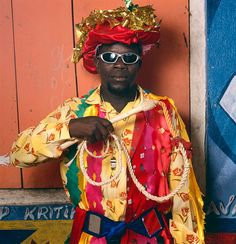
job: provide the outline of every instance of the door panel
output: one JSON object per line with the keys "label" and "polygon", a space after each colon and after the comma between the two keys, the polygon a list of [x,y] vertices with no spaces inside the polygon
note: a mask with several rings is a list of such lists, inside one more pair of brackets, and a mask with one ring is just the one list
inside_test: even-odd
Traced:
{"label": "door panel", "polygon": [[[0,105],[1,103],[0,110],[1,115],[0,124],[0,129],[1,133],[0,138],[0,155],[3,155],[10,151],[11,146],[13,141],[16,137],[18,133],[17,108],[16,87],[14,55],[13,25],[12,20],[12,14],[11,1],[7,0],[1,0],[0,3]],[[20,169],[13,167],[0,167],[0,188],[21,188],[21,180]]]}
{"label": "door panel", "polygon": [[[70,61],[72,46],[73,46],[72,29],[71,2],[60,0],[55,1],[27,0],[22,1],[13,1],[13,6],[15,29],[15,42],[16,54],[17,76],[19,111],[19,125],[21,131],[28,127],[36,124],[65,100],[65,99],[76,95],[76,88],[74,66]],[[61,186],[59,172],[58,163],[49,163],[36,168],[23,169],[23,186],[26,188],[41,187],[57,187]]]}

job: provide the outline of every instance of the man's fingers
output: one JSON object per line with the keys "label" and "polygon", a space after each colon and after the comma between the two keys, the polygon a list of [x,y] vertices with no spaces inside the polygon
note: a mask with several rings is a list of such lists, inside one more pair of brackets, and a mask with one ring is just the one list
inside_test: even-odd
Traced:
{"label": "man's fingers", "polygon": [[95,143],[96,141],[105,140],[107,139],[108,135],[114,131],[114,129],[110,121],[107,120],[96,116],[90,116],[82,118],[72,119],[69,124],[69,129],[70,135],[71,137],[75,137],[81,139],[85,139],[91,143]]}
{"label": "man's fingers", "polygon": [[97,126],[98,131],[99,130],[102,137],[101,139],[104,140],[106,140],[109,134],[109,132],[108,128],[103,126],[103,124],[98,123]]}
{"label": "man's fingers", "polygon": [[112,124],[109,120],[105,119],[102,119],[101,121],[104,127],[106,127],[109,132],[110,133],[114,132],[114,129]]}
{"label": "man's fingers", "polygon": [[111,132],[114,130],[113,127],[110,122],[104,119],[100,119],[94,124],[94,128],[91,135],[88,139],[89,142],[94,143],[101,140],[105,141]]}
{"label": "man's fingers", "polygon": [[102,139],[102,135],[99,129],[96,129],[96,130],[93,136],[92,137],[93,140],[91,141],[95,142],[103,140]]}

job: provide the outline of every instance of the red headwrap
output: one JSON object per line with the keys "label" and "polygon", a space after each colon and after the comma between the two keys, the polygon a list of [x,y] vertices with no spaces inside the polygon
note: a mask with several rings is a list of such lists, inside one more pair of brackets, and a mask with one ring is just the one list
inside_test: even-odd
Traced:
{"label": "red headwrap", "polygon": [[133,43],[139,43],[144,46],[158,43],[160,38],[160,28],[153,9],[149,6],[140,7],[136,6],[132,11],[124,8],[119,8],[115,10],[97,11],[92,12],[89,17],[84,20],[81,24],[77,25],[77,35],[79,40],[74,51],[73,61],[77,63],[82,56],[83,58],[83,66],[91,73],[97,73],[94,63],[94,58],[96,47],[101,44],[109,44],[119,42],[129,45]]}

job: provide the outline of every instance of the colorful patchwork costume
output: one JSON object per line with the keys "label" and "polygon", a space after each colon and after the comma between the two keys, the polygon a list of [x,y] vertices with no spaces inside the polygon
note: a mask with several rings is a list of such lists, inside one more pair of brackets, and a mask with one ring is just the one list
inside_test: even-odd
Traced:
{"label": "colorful patchwork costume", "polygon": [[[110,120],[119,114],[109,103],[102,100],[100,94],[100,86],[82,98],[71,98],[40,122],[38,126],[30,128],[21,133],[14,144],[10,155],[12,164],[19,167],[30,167],[53,158],[58,158],[61,162],[61,174],[66,193],[76,208],[75,218],[69,243],[174,243],[204,243],[203,225],[204,217],[202,210],[203,204],[200,191],[195,179],[191,163],[191,146],[183,123],[171,99],[157,96],[138,87],[139,95],[134,101],[128,103],[120,113],[126,113],[133,108],[139,105],[142,100],[150,100],[161,101],[164,107],[159,105],[152,109],[144,112],[140,112],[113,124],[115,134],[128,150],[132,165],[133,172],[146,191],[156,196],[165,196],[175,189],[181,180],[184,168],[184,163],[182,155],[178,148],[180,142],[184,145],[190,165],[190,172],[184,185],[178,193],[170,200],[160,203],[151,200],[142,194],[134,183],[127,168],[124,152],[122,152],[122,170],[120,176],[108,184],[101,186],[94,186],[89,184],[81,171],[79,155],[73,159],[77,149],[75,144],[63,151],[59,148],[63,143],[72,140],[68,128],[69,121],[74,118],[89,116],[97,116]],[[118,37],[120,42],[127,44],[141,42],[147,45],[157,42],[159,38],[159,26],[152,22],[146,25],[146,29],[134,29],[127,25],[121,25],[124,12],[139,16],[139,11],[152,11],[147,15],[153,14],[153,10],[148,6],[142,8],[132,5],[130,10],[120,8],[110,13],[109,20],[104,21],[104,12],[101,17],[93,13],[85,22],[93,23],[92,19],[96,16],[96,23],[90,30],[80,27],[79,40],[74,55],[74,60],[78,61],[83,55],[84,66],[91,72],[96,73],[92,61],[96,46],[103,43],[113,43],[122,32],[127,38]],[[94,181],[103,181],[114,176],[117,168],[112,167],[111,161],[119,157],[113,140],[111,140],[107,155],[103,158],[94,158],[85,153],[83,157],[88,174]],[[95,154],[100,154],[103,148],[103,142],[98,142],[93,144],[89,144],[88,149]],[[175,130],[177,137],[172,135],[170,127]],[[133,17],[125,17],[131,22]],[[168,114],[169,121],[164,113]],[[101,25],[97,24],[99,18]],[[111,38],[108,33],[112,32]],[[68,166],[70,159],[72,163]],[[99,36],[103,32],[103,37]]]}

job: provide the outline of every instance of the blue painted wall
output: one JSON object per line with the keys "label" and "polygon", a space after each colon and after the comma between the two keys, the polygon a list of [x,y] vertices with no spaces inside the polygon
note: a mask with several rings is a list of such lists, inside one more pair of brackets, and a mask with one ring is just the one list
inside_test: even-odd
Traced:
{"label": "blue painted wall", "polygon": [[[208,85],[208,103],[207,126],[207,190],[207,200],[206,204],[207,212],[207,230],[215,232],[219,231],[228,232],[236,232],[236,121],[234,116],[236,113],[236,94],[232,93],[232,88],[236,89],[236,56],[236,0],[207,0],[207,33]],[[226,102],[226,107],[221,105]]]}
{"label": "blue painted wall", "polygon": [[29,243],[34,244],[42,243],[46,244],[55,243],[64,243],[70,233],[72,225],[72,221],[75,211],[75,210],[71,204],[54,204],[48,205],[44,205],[12,206],[0,206],[0,244],[25,244]]}

